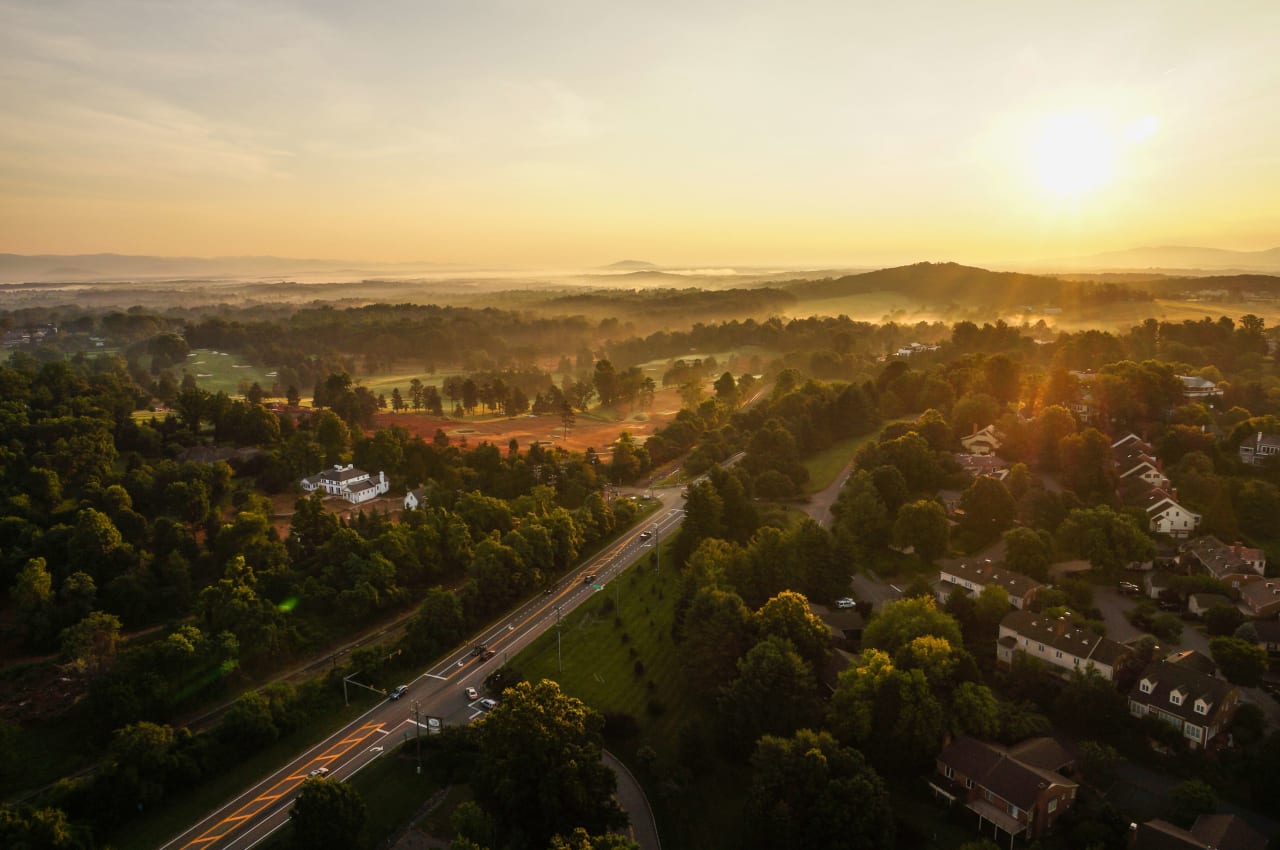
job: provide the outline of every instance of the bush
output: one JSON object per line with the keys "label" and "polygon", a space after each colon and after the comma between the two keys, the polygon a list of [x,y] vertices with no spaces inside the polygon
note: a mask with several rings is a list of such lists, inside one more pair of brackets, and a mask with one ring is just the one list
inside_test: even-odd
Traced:
{"label": "bush", "polygon": [[631,740],[639,736],[640,728],[638,722],[633,715],[623,712],[605,712],[603,733],[605,738],[610,741],[622,741]]}

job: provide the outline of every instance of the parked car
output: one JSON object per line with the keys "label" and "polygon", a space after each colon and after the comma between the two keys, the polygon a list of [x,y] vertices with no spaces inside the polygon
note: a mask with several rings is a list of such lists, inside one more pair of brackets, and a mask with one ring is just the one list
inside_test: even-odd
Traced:
{"label": "parked car", "polygon": [[388,696],[390,700],[397,700],[407,692],[409,686],[402,684],[393,689]]}
{"label": "parked car", "polygon": [[330,772],[329,768],[325,767],[319,767],[310,771],[308,775],[309,777],[318,778],[326,778]]}
{"label": "parked car", "polygon": [[1141,588],[1136,584],[1131,582],[1123,581],[1118,585],[1119,592],[1125,595],[1136,595],[1141,593]]}
{"label": "parked car", "polygon": [[480,707],[486,711],[490,711],[497,707],[497,701],[490,698],[484,698],[479,701]]}
{"label": "parked car", "polygon": [[478,700],[479,696],[477,690],[473,687],[466,687],[465,692],[466,698],[470,701]]}
{"label": "parked car", "polygon": [[835,604],[836,609],[850,609],[856,607],[856,602],[854,599],[847,597],[836,599]]}

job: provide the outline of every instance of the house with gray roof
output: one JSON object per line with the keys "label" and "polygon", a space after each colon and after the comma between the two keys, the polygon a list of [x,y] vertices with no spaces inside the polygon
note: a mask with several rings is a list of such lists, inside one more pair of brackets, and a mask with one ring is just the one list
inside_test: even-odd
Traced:
{"label": "house with gray roof", "polygon": [[1202,572],[1224,581],[1234,575],[1265,575],[1266,557],[1264,550],[1245,546],[1239,543],[1228,545],[1213,535],[1203,535],[1189,541],[1181,547],[1180,563],[1183,567]]}
{"label": "house with gray roof", "polygon": [[1198,816],[1189,831],[1161,819],[1155,819],[1138,825],[1133,837],[1132,850],[1215,850],[1266,850],[1268,840],[1238,816],[1230,814],[1206,814]]}
{"label": "house with gray roof", "polygon": [[940,601],[944,601],[955,589],[960,588],[976,596],[987,586],[993,584],[1004,588],[1008,594],[1011,605],[1019,610],[1025,608],[1044,585],[1028,577],[1004,568],[1002,564],[985,561],[962,561],[954,565],[941,568],[937,588]]}
{"label": "house with gray roof", "polygon": [[1063,617],[1051,617],[1027,611],[1014,611],[1005,616],[999,627],[996,650],[998,663],[1006,667],[1012,666],[1016,653],[1024,653],[1042,661],[1060,673],[1069,676],[1077,672],[1085,674],[1092,670],[1108,681],[1114,681],[1115,667],[1132,652],[1128,646],[1100,635],[1087,627],[1075,626]]}
{"label": "house with gray roof", "polygon": [[1280,455],[1280,435],[1268,434],[1257,432],[1255,436],[1251,436],[1241,443],[1238,448],[1239,459],[1244,463],[1255,466],[1260,466],[1270,457]]}
{"label": "house with gray roof", "polygon": [[327,495],[338,496],[354,504],[360,504],[387,492],[389,485],[384,472],[379,472],[375,479],[368,473],[349,464],[345,466],[339,465],[315,475],[304,478],[300,482],[303,490],[309,492],[324,491]]}
{"label": "house with gray roof", "polygon": [[1180,663],[1175,659],[1152,662],[1145,670],[1129,694],[1130,713],[1137,717],[1153,715],[1177,728],[1193,749],[1206,748],[1229,724],[1239,703],[1240,693],[1238,688],[1221,679],[1197,670],[1192,664]]}

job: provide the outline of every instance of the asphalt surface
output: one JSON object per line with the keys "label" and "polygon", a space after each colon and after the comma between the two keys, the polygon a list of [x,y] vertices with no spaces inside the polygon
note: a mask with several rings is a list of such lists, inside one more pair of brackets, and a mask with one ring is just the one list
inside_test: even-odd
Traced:
{"label": "asphalt surface", "polygon": [[[675,532],[683,520],[683,505],[678,488],[651,491],[661,506],[656,513],[577,569],[549,594],[534,598],[515,611],[493,623],[433,667],[407,682],[407,690],[398,700],[383,699],[349,724],[235,797],[162,846],[162,850],[249,850],[284,825],[298,788],[311,772],[326,767],[329,781],[344,781],[418,730],[427,735],[439,724],[452,725],[470,722],[485,712],[479,701],[466,699],[464,688],[472,686],[483,693],[484,678],[595,593],[660,540]],[[348,687],[352,701],[369,698],[356,673]],[[635,820],[653,822],[642,792],[628,803],[633,807],[644,801],[646,812],[635,812]],[[488,659],[472,654],[474,644],[486,644],[495,654]],[[658,848],[655,830],[652,844],[643,844],[646,850]],[[647,530],[657,531],[653,537],[640,537]]]}

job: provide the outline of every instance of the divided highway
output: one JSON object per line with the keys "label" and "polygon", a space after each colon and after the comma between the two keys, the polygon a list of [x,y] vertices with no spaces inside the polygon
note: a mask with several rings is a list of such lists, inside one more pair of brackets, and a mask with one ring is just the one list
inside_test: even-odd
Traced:
{"label": "divided highway", "polygon": [[[467,700],[465,688],[481,688],[485,677],[604,586],[635,560],[678,529],[684,517],[679,488],[652,491],[660,506],[657,513],[572,572],[551,593],[539,596],[477,634],[469,643],[408,683],[407,691],[397,700],[384,699],[337,732],[213,812],[163,846],[161,850],[249,850],[285,824],[296,791],[312,772],[327,768],[329,780],[344,781],[415,732],[415,707],[425,736],[435,721],[448,725],[467,723],[485,711],[478,700]],[[349,686],[354,700],[367,699],[367,691],[355,684]],[[473,654],[472,645],[483,644],[494,654],[487,658]]]}

